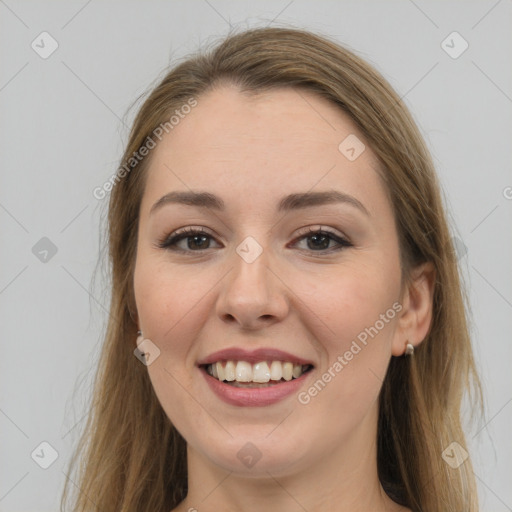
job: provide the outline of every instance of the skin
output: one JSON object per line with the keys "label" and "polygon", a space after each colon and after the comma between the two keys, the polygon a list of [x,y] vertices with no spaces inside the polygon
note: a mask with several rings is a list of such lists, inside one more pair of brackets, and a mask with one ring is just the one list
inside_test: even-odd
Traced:
{"label": "skin", "polygon": [[[189,496],[173,511],[303,511],[406,511],[385,494],[376,475],[378,395],[391,357],[403,355],[407,341],[417,346],[427,334],[431,318],[433,271],[428,263],[414,270],[412,283],[402,286],[397,232],[389,199],[377,170],[378,162],[369,147],[354,161],[349,161],[337,148],[350,133],[365,141],[350,118],[324,99],[313,94],[288,88],[247,96],[233,86],[222,86],[198,98],[198,105],[154,148],[141,207],[134,285],[139,328],[160,349],[160,355],[148,368],[150,379],[165,412],[188,443]],[[299,403],[296,394],[267,407],[238,407],[224,403],[211,392],[195,363],[214,351],[229,347],[275,347],[313,361],[315,367],[300,391],[306,390],[344,354],[364,328],[371,326],[398,301],[403,307],[308,404]],[[277,214],[276,205],[284,194],[335,189],[357,198],[368,211],[368,215],[350,204],[328,204]],[[150,214],[152,205],[170,191],[207,191],[221,197],[227,203],[225,212],[170,203]],[[209,243],[188,238],[178,242],[185,254],[157,247],[158,242],[181,227],[202,227],[210,233]],[[322,227],[350,240],[353,246],[331,251],[339,245],[332,239],[325,251],[300,229]],[[235,250],[248,235],[256,239],[264,251],[253,263],[246,263]],[[250,440],[263,456],[251,469],[244,466],[236,456],[239,450]]]}

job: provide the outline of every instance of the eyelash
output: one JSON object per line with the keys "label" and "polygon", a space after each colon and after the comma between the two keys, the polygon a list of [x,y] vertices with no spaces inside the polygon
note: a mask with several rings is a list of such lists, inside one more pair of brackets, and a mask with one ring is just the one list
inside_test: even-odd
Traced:
{"label": "eyelash", "polygon": [[[202,229],[188,227],[171,234],[163,239],[158,241],[157,246],[158,248],[180,253],[203,252],[209,249],[192,251],[194,250],[189,250],[179,249],[175,247],[178,242],[184,239],[190,238],[194,236],[201,235],[211,238],[214,237]],[[308,227],[293,241],[296,242],[314,235],[321,235],[326,236],[340,245],[337,248],[323,249],[319,251],[307,250],[310,252],[322,254],[337,252],[352,245],[348,240],[330,231],[321,228],[314,228]]]}

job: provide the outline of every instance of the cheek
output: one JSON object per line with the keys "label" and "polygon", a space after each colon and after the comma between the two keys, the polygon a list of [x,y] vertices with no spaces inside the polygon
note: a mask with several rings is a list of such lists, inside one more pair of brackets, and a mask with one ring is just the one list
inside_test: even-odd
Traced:
{"label": "cheek", "polygon": [[195,339],[199,337],[201,327],[213,310],[209,292],[213,292],[219,275],[201,271],[200,277],[196,271],[183,272],[179,269],[170,267],[168,263],[157,258],[140,256],[135,269],[134,278],[135,298],[140,324],[146,337],[156,344],[161,351],[161,356],[166,366],[174,368],[180,367],[179,372],[193,365],[193,360],[188,355]]}
{"label": "cheek", "polygon": [[[399,263],[389,266],[386,272],[373,265],[346,265],[335,273],[330,269],[330,279],[323,279],[319,276],[300,279],[301,285],[294,289],[299,296],[305,297],[304,303],[310,309],[311,329],[324,355],[317,377],[321,382],[304,397],[304,401],[315,399],[319,408],[327,403],[343,405],[345,415],[350,408],[354,418],[360,417],[361,413],[378,395],[391,356],[392,340],[397,317],[399,290]],[[314,398],[323,395],[320,399]]]}
{"label": "cheek", "polygon": [[198,418],[203,418],[204,412],[198,403],[190,398],[188,391],[194,387],[194,372],[193,341],[199,337],[202,322],[200,318],[207,314],[207,307],[211,312],[212,305],[208,301],[207,291],[211,289],[214,283],[209,283],[206,274],[199,280],[194,280],[190,275],[173,269],[154,258],[145,258],[142,254],[136,265],[134,276],[134,287],[138,316],[145,337],[157,346],[160,352],[158,357],[147,369],[154,390],[165,412],[178,431],[185,433],[195,430],[194,424]]}
{"label": "cheek", "polygon": [[[347,262],[337,268],[333,266],[321,272],[317,272],[313,275],[304,272],[295,279],[294,291],[310,311],[310,318],[317,317],[322,328],[323,335],[318,336],[319,340],[327,344],[329,351],[348,348],[346,344],[363,332],[378,322],[378,330],[387,335],[396,315],[392,307],[399,297],[400,286],[399,265],[391,265],[385,270],[375,265],[364,265],[359,262]],[[381,315],[385,315],[383,327],[380,320]],[[385,312],[392,309],[387,316]]]}
{"label": "cheek", "polygon": [[[377,290],[375,279],[351,277],[339,280],[338,285],[331,288],[323,295],[319,295],[315,301],[311,300],[311,304],[320,318],[330,329],[324,328],[325,336],[319,340],[326,356],[315,376],[297,398],[303,413],[303,423],[310,429],[318,429],[318,420],[322,418],[323,437],[327,440],[324,448],[327,454],[331,448],[329,440],[347,436],[358,428],[368,417],[369,411],[374,411],[391,355],[391,344],[393,331],[396,320],[392,294],[383,287]],[[381,320],[383,314],[386,320]]]}

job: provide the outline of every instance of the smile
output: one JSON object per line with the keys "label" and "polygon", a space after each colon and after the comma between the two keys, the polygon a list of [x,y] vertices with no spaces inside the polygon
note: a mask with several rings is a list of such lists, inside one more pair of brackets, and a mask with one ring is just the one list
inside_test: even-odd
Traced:
{"label": "smile", "polygon": [[268,406],[297,393],[313,372],[314,366],[313,361],[304,358],[275,348],[263,347],[253,350],[249,350],[239,347],[232,347],[218,351],[198,360],[196,365],[214,396],[231,405],[240,406]]}
{"label": "smile", "polygon": [[229,360],[224,362],[220,361],[211,364],[205,365],[206,373],[222,382],[225,382],[235,387],[252,388],[268,387],[299,378],[303,374],[310,370],[312,366],[308,364],[304,365],[287,361],[262,361],[252,364],[247,361],[237,361]]}

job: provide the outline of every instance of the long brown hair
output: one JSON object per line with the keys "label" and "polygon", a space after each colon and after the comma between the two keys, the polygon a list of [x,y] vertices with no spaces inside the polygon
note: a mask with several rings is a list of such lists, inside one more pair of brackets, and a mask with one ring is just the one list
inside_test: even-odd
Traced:
{"label": "long brown hair", "polygon": [[215,47],[193,56],[172,69],[148,96],[136,116],[110,199],[108,217],[112,290],[109,321],[94,388],[88,420],[69,468],[79,467],[72,484],[67,481],[62,498],[63,511],[71,486],[76,491],[72,511],[161,512],[174,509],[187,494],[186,443],[170,422],[156,398],[145,367],[133,356],[137,331],[133,285],[139,211],[150,154],[140,161],[133,157],[161,125],[191,99],[200,102],[203,93],[223,83],[230,83],[247,93],[285,87],[303,88],[327,99],[351,116],[380,162],[381,170],[393,207],[399,238],[404,282],[408,282],[411,269],[423,262],[432,262],[436,273],[433,302],[433,319],[429,333],[411,358],[392,357],[380,396],[378,431],[378,471],[382,486],[394,500],[417,511],[440,512],[478,511],[476,486],[469,458],[456,469],[444,461],[441,453],[453,442],[466,446],[461,420],[461,406],[465,391],[474,404],[482,404],[482,393],[474,362],[467,321],[468,302],[462,288],[457,260],[432,160],[415,123],[403,102],[379,73],[352,52],[325,38],[306,31],[284,28],[260,28],[228,36]]}

